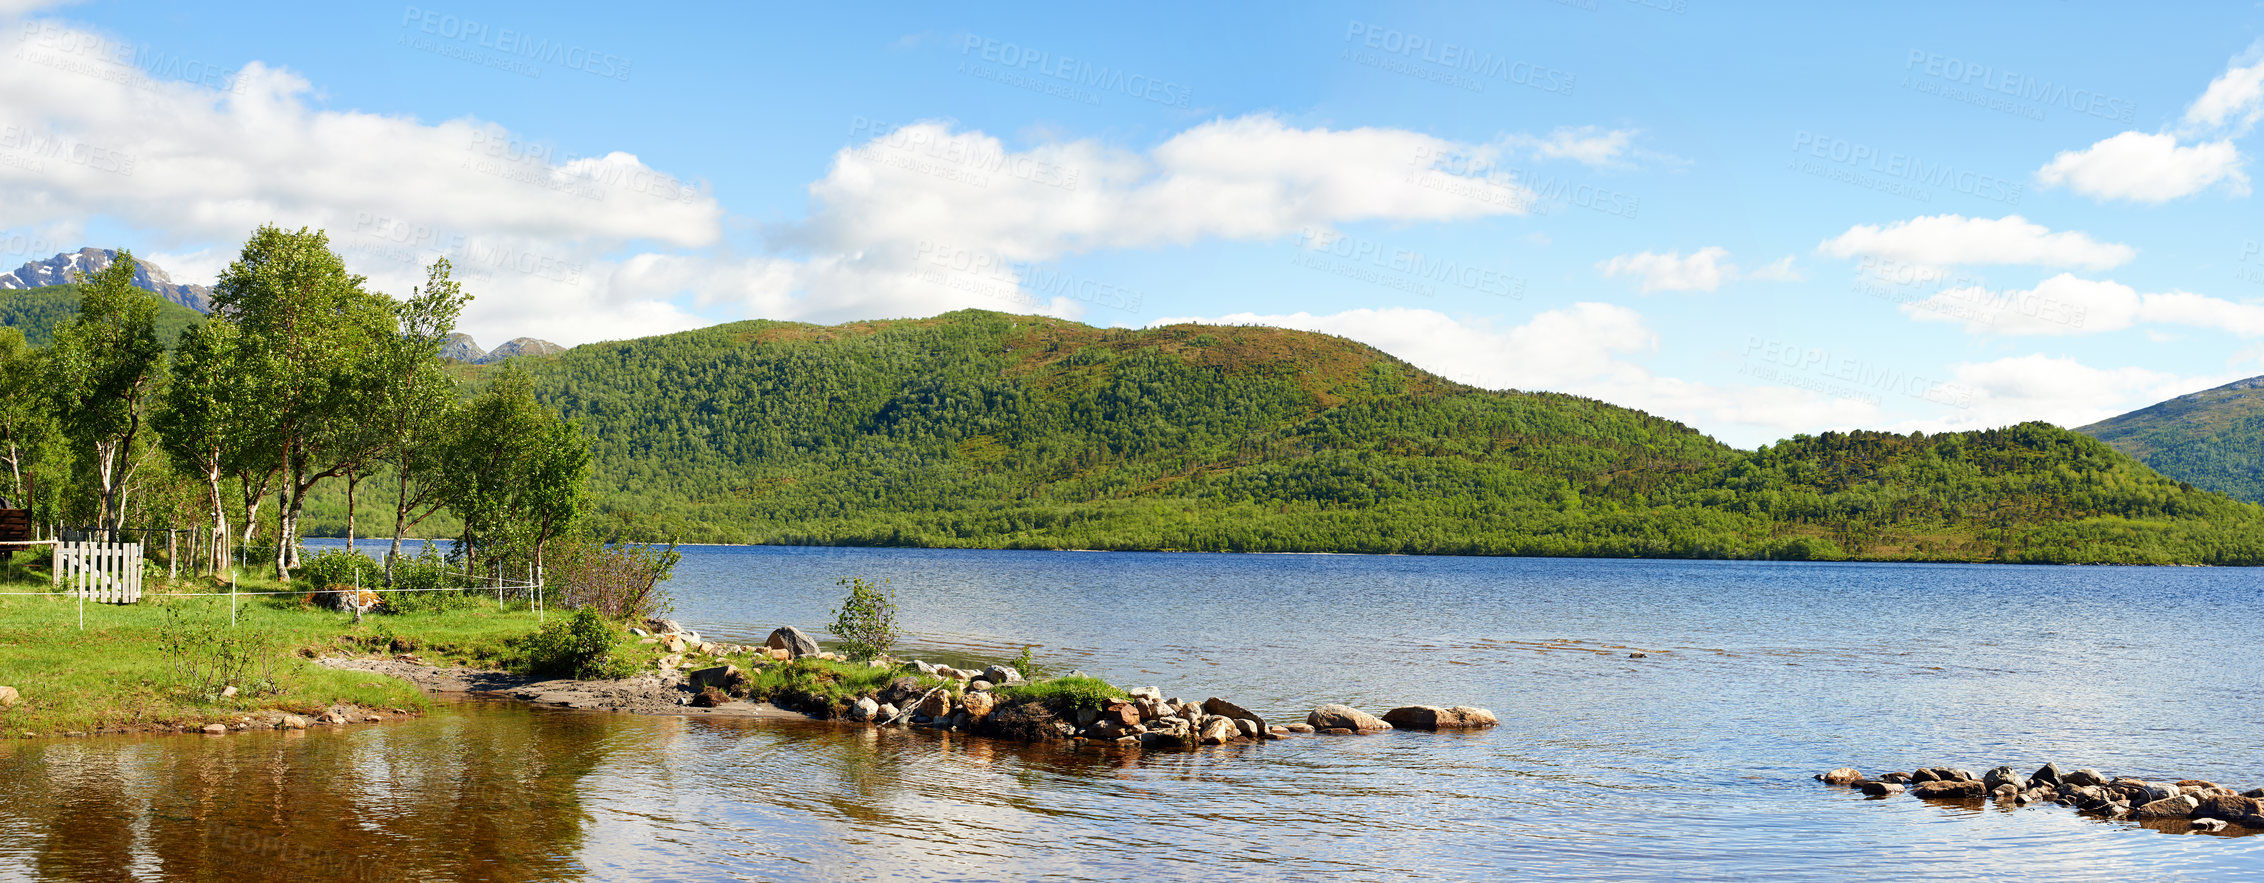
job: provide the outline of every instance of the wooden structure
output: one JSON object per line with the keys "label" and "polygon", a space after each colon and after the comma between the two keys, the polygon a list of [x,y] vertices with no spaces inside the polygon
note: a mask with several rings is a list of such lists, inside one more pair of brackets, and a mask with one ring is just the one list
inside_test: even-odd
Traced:
{"label": "wooden structure", "polygon": [[59,541],[54,544],[53,577],[55,585],[85,600],[113,603],[134,603],[140,599],[142,591],[142,546],[137,543],[115,543]]}
{"label": "wooden structure", "polygon": [[6,562],[14,552],[30,550],[26,543],[35,539],[30,510],[0,508],[0,562]]}

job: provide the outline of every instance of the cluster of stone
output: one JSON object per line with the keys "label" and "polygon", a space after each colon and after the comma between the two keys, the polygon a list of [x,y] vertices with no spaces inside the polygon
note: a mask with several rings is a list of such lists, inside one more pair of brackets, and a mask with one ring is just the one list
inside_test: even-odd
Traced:
{"label": "cluster of stone", "polygon": [[2126,777],[2111,777],[2087,767],[2064,773],[2056,764],[2049,763],[2025,776],[2007,765],[1994,768],[1979,776],[1958,768],[1926,768],[1907,773],[1889,772],[1873,779],[1852,768],[1834,769],[1815,778],[1828,784],[1854,788],[1876,798],[1903,794],[1932,799],[1992,800],[2014,807],[2052,802],[2105,818],[2144,821],[2184,821],[2197,830],[2214,831],[2233,826],[2264,831],[2264,788],[2239,791],[2204,780],[2190,779],[2169,783]]}

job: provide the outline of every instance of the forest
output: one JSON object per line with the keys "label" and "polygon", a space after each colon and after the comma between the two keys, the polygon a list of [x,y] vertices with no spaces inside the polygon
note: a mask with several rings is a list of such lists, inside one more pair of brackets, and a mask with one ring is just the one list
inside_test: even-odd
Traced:
{"label": "forest", "polygon": [[[1826,433],[1739,452],[1681,424],[1575,395],[1462,387],[1344,338],[1271,328],[1196,326],[1109,330],[1045,318],[965,311],[924,319],[817,326],[756,320],[513,361],[540,398],[585,430],[592,450],[594,527],[612,537],[696,542],[1013,548],[2105,563],[2254,564],[2264,560],[2264,510],[2167,479],[2095,439],[2040,423],[1953,434]],[[336,531],[344,513],[333,498],[320,527]],[[471,387],[487,382],[485,369],[462,369]]]}
{"label": "forest", "polygon": [[[271,563],[280,580],[299,567],[308,500],[334,493],[373,514],[368,522],[346,518],[344,532],[388,538],[387,573],[403,538],[445,512],[458,565],[468,570],[539,561],[548,544],[571,531],[588,507],[590,450],[579,429],[538,400],[530,380],[506,368],[483,378],[480,391],[469,395],[438,353],[468,299],[444,258],[428,268],[427,283],[398,298],[372,289],[331,248],[324,232],[266,227],[255,232],[213,287],[213,313],[201,318],[134,285],[135,261],[130,253],[70,286],[9,293],[0,306],[0,415],[0,495],[48,530],[164,545],[195,570],[217,573],[243,563]],[[384,486],[381,500],[364,490],[374,478]]]}

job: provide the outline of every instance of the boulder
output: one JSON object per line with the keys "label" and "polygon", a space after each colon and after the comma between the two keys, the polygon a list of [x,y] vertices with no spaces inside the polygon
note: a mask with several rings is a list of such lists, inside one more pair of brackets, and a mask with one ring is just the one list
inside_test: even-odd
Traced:
{"label": "boulder", "polygon": [[928,691],[927,687],[922,686],[919,680],[911,676],[901,676],[894,679],[878,693],[876,698],[884,705],[906,706],[915,702]]}
{"label": "boulder", "polygon": [[1263,732],[1266,728],[1266,723],[1263,718],[1240,706],[1218,697],[1210,697],[1205,700],[1201,707],[1205,713],[1226,717],[1231,719],[1254,722],[1257,732]]}
{"label": "boulder", "polygon": [[1909,781],[1914,784],[1921,784],[1941,780],[1933,768],[1921,768],[1909,774]]}
{"label": "boulder", "polygon": [[1259,739],[1267,731],[1262,725],[1255,721],[1247,719],[1232,719],[1235,725],[1243,738],[1252,739]]}
{"label": "boulder", "polygon": [[712,688],[728,690],[736,686],[745,680],[743,673],[734,665],[724,665],[700,670],[691,673],[689,681],[691,688],[696,691]]}
{"label": "boulder", "polygon": [[1241,731],[1231,718],[1213,717],[1201,728],[1200,743],[1206,745],[1219,745],[1232,741],[1239,737]]}
{"label": "boulder", "polygon": [[870,697],[860,697],[847,708],[845,715],[850,721],[865,722],[873,720],[878,714],[881,707],[879,703]]}
{"label": "boulder", "polygon": [[916,660],[912,666],[923,675],[935,676],[937,672],[937,666],[929,662]]}
{"label": "boulder", "polygon": [[2132,816],[2139,820],[2182,819],[2190,818],[2199,806],[2199,799],[2189,795],[2179,795],[2149,802],[2139,806],[2133,811]]}
{"label": "boulder", "polygon": [[[1854,785],[1866,780],[1864,775],[1854,768],[1843,767],[1834,769],[1818,776],[1819,780],[1829,785]],[[1395,727],[1399,725],[1397,721],[1393,721]]]}
{"label": "boulder", "polygon": [[901,714],[901,710],[896,705],[885,703],[878,705],[878,710],[875,715],[875,720],[884,722],[893,720]]}
{"label": "boulder", "polygon": [[2008,766],[2001,766],[1990,770],[1982,777],[1983,784],[1993,792],[2001,787],[2010,786],[2016,793],[2027,789],[2027,779]]}
{"label": "boulder", "polygon": [[950,713],[952,705],[952,696],[946,691],[935,691],[924,698],[917,707],[917,713],[933,718],[947,717]]}
{"label": "boulder", "polygon": [[988,715],[994,708],[996,704],[995,697],[989,693],[979,692],[965,694],[962,700],[966,712],[971,720],[979,721]]}
{"label": "boulder", "polygon": [[1026,683],[1020,672],[1012,667],[1001,665],[992,665],[983,671],[981,679],[997,685],[1011,686]]}
{"label": "boulder", "polygon": [[2080,768],[2070,773],[2066,773],[2062,777],[2061,784],[2096,787],[2106,784],[2107,780],[2105,776],[2094,769],[2088,768]]}
{"label": "boulder", "polygon": [[1101,719],[1105,721],[1113,721],[1120,727],[1129,728],[1140,723],[1143,719],[1137,706],[1128,702],[1116,701],[1109,704],[1103,709]]}
{"label": "boulder", "polygon": [[1909,793],[1918,798],[1951,799],[1975,799],[1987,797],[1989,790],[1982,782],[1967,780],[1938,780],[1923,782],[1910,789]]}
{"label": "boulder", "polygon": [[2055,763],[2048,763],[2030,775],[2029,779],[2034,784],[2058,786],[2064,782],[2065,776]]}
{"label": "boulder", "polygon": [[1308,723],[1293,723],[1275,728],[1278,730],[1296,734],[1309,734],[1317,732],[1317,728]]}
{"label": "boulder", "polygon": [[17,704],[21,698],[17,689],[9,686],[0,686],[0,708],[8,708]]}
{"label": "boulder", "polygon": [[1498,720],[1490,711],[1466,706],[1445,707],[1431,706],[1404,706],[1387,711],[1381,719],[1398,729],[1432,730],[1482,728],[1498,724]]}
{"label": "boulder", "polygon": [[686,650],[686,644],[681,636],[669,635],[661,640],[661,645],[665,652],[671,654],[683,654]]}
{"label": "boulder", "polygon": [[1308,714],[1307,723],[1317,730],[1343,729],[1363,733],[1378,732],[1392,729],[1392,725],[1360,710],[1341,704],[1330,704],[1319,707]]}
{"label": "boulder", "polygon": [[1859,790],[1866,795],[1874,797],[1884,797],[1904,793],[1906,787],[1902,784],[1880,781],[1866,781],[1859,786]]}
{"label": "boulder", "polygon": [[970,691],[991,691],[995,686],[993,682],[982,679],[977,679],[968,682],[966,689]]}
{"label": "boulder", "polygon": [[729,695],[713,687],[702,689],[693,699],[690,704],[695,707],[710,708],[722,706],[729,701]]}
{"label": "boulder", "polygon": [[817,655],[820,651],[815,641],[797,628],[792,626],[785,626],[772,631],[765,644],[766,648],[772,650],[787,650],[789,659]]}
{"label": "boulder", "polygon": [[2218,793],[2199,798],[2191,817],[2218,819],[2230,822],[2236,822],[2247,816],[2264,813],[2264,808],[2257,799]]}
{"label": "boulder", "polygon": [[1912,782],[1911,774],[1903,772],[1898,771],[1886,773],[1879,777],[1879,781],[1901,784],[1908,784]]}
{"label": "boulder", "polygon": [[296,714],[284,714],[277,723],[277,727],[281,729],[300,730],[307,729],[310,724],[307,718]]}
{"label": "boulder", "polygon": [[201,731],[205,734],[210,735],[224,735],[229,731],[225,724],[214,723],[203,726]]}
{"label": "boulder", "polygon": [[1125,692],[1132,700],[1140,700],[1144,699],[1159,703],[1163,701],[1164,697],[1159,687],[1150,686],[1130,689]]}

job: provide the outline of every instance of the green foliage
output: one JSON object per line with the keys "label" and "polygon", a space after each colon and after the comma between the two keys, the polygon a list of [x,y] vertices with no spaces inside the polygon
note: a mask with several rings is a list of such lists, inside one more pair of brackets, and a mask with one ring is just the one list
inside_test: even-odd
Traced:
{"label": "green foliage", "polygon": [[296,575],[297,582],[307,591],[323,591],[335,586],[359,587],[366,589],[380,588],[384,584],[382,567],[370,558],[354,552],[334,549],[320,552],[306,559]]}
{"label": "green foliage", "polygon": [[436,613],[458,610],[477,606],[484,594],[477,592],[443,590],[460,588],[463,578],[449,571],[445,560],[434,547],[427,545],[414,556],[404,556],[393,561],[390,585],[384,595],[385,602],[380,611],[391,614]]}
{"label": "green foliage", "polygon": [[1038,662],[1034,653],[1034,645],[1025,645],[1008,665],[1026,679],[1032,681],[1038,681],[1053,677],[1055,673],[1052,667]]}
{"label": "green foliage", "polygon": [[585,607],[515,642],[512,670],[523,674],[582,679],[620,679],[632,676],[640,669],[633,657],[622,651],[627,633],[593,609]]}
{"label": "green foliage", "polygon": [[[782,706],[828,715],[837,714],[856,698],[877,692],[904,673],[902,668],[877,668],[861,663],[843,663],[806,657],[800,659],[768,665],[748,671],[746,680],[733,692],[753,700],[773,702]],[[919,676],[923,688],[931,688],[942,683],[936,679]]]}
{"label": "green foliage", "polygon": [[2185,395],[2079,429],[2173,479],[2248,502],[2264,502],[2264,378],[2252,378],[2212,389]]}
{"label": "green foliage", "polygon": [[237,687],[239,697],[250,698],[276,692],[280,689],[274,673],[270,636],[258,629],[229,627],[224,623],[174,605],[165,607],[164,618],[156,631],[156,644],[170,662],[174,686],[190,698],[205,701],[218,700],[226,687]]}
{"label": "green foliage", "polygon": [[462,520],[466,545],[472,550],[520,549],[537,559],[549,540],[571,527],[585,507],[591,454],[579,431],[536,398],[528,378],[507,366],[489,387],[469,403],[460,421],[459,435],[440,468],[445,472],[443,499]]}
{"label": "green foliage", "polygon": [[856,661],[870,660],[886,652],[902,634],[896,623],[896,604],[887,580],[872,582],[860,577],[842,578],[840,585],[849,590],[849,594],[835,611],[830,631],[842,641],[846,654]]}
{"label": "green foliage", "polygon": [[1126,698],[1128,694],[1116,687],[1098,679],[1086,676],[1073,676],[1010,687],[1003,687],[996,690],[1002,700],[1009,702],[1037,702],[1062,711],[1083,709],[1100,710],[1111,700]]}
{"label": "green foliage", "polygon": [[[51,344],[55,331],[80,313],[80,284],[64,284],[23,290],[0,291],[0,325],[18,329],[32,346],[45,347]],[[186,330],[203,323],[204,315],[189,307],[159,299],[156,317],[157,339],[170,350]]]}
{"label": "green foliage", "polygon": [[91,278],[84,278],[78,315],[57,328],[46,354],[46,389],[63,436],[69,441],[85,480],[97,490],[95,517],[104,526],[117,527],[123,517],[121,491],[135,470],[146,416],[144,401],[163,374],[165,353],[155,331],[158,297],[132,284],[136,263],[129,252],[120,251],[115,261]]}

